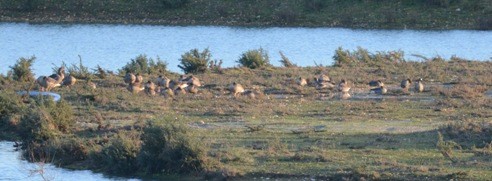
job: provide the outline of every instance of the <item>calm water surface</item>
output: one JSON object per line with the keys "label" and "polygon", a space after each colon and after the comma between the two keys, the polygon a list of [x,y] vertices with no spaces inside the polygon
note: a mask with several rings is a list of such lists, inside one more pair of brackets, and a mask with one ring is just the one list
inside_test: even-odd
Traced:
{"label": "calm water surface", "polygon": [[[106,177],[101,174],[85,170],[83,171],[76,171],[59,168],[49,164],[41,165],[43,164],[30,163],[21,159],[20,151],[15,151],[13,146],[14,142],[0,141],[0,181],[16,181],[20,180],[31,181],[47,180],[54,181],[71,180],[90,181],[95,180],[99,181],[120,180],[137,180],[135,179],[113,178]],[[39,170],[43,170],[43,173],[39,172]]]}
{"label": "calm water surface", "polygon": [[99,65],[108,70],[118,70],[135,57],[142,54],[154,59],[158,57],[169,64],[168,69],[175,72],[182,72],[177,66],[181,55],[194,48],[201,50],[209,48],[214,59],[220,59],[224,61],[223,67],[230,67],[237,66],[237,60],[243,52],[253,49],[262,48],[268,51],[272,64],[279,65],[280,56],[278,52],[281,51],[295,63],[301,66],[312,66],[316,64],[331,65],[334,52],[338,47],[355,51],[359,46],[369,50],[370,52],[400,50],[404,51],[408,60],[421,60],[410,55],[417,54],[429,57],[438,56],[448,58],[454,55],[471,60],[491,60],[492,54],[492,31],[473,31],[469,30],[437,31],[391,30],[357,30],[337,28],[250,28],[203,26],[185,26],[115,25],[64,25],[46,24],[36,25],[20,23],[0,23],[0,73],[6,73],[13,64],[21,57],[37,56],[33,69],[36,74],[52,74],[52,67],[59,66],[63,60],[69,65],[79,61],[78,54],[82,57],[83,63],[91,69]]}

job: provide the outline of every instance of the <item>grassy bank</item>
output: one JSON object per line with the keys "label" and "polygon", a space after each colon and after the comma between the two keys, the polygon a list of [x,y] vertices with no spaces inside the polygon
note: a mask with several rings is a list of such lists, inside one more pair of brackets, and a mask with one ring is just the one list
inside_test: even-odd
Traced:
{"label": "grassy bank", "polygon": [[111,0],[103,1],[86,1],[68,0],[64,1],[32,0],[22,0],[18,1],[0,0],[0,21],[15,22],[50,23],[122,23],[145,24],[184,25],[215,25],[238,26],[292,26],[325,27],[371,28],[396,29],[479,29],[488,30],[492,29],[492,4],[487,0],[399,0],[395,1],[347,0],[253,0],[246,1],[238,0],[198,0],[194,1],[184,0],[158,0],[136,1]]}
{"label": "grassy bank", "polygon": [[[27,153],[34,153],[36,159],[47,158],[64,167],[95,170],[116,175],[161,178],[169,175],[193,179],[233,179],[274,178],[372,180],[446,180],[453,179],[476,180],[490,180],[492,176],[490,126],[492,114],[492,99],[487,91],[491,85],[492,63],[471,61],[454,58],[450,60],[434,58],[421,62],[407,62],[398,58],[396,53],[367,54],[362,50],[351,52],[339,49],[333,66],[299,67],[292,65],[288,67],[223,68],[208,69],[201,73],[194,73],[204,84],[197,94],[178,95],[171,98],[158,95],[152,96],[142,92],[135,94],[127,91],[122,74],[112,74],[102,71],[87,75],[71,88],[62,87],[52,90],[63,95],[63,101],[58,103],[14,96],[13,90],[36,89],[31,80],[22,83],[22,76],[1,76],[1,131],[9,131],[24,141]],[[338,90],[318,89],[310,84],[301,88],[294,81],[299,77],[312,78],[320,74],[326,74],[336,82],[344,79],[350,81],[352,98],[341,101]],[[143,63],[129,62],[125,69],[142,72],[145,80],[155,81],[160,73],[176,81],[180,75],[165,71],[142,71],[147,69],[131,69]],[[427,89],[421,93],[399,89],[401,79],[423,77]],[[244,96],[234,97],[226,89],[233,82],[241,83],[247,90],[254,90],[256,98]],[[390,91],[385,95],[369,94],[368,81],[382,79]],[[97,83],[96,90],[87,86],[86,81]],[[41,124],[40,129],[29,125]],[[181,167],[165,167],[170,165],[178,165]]]}

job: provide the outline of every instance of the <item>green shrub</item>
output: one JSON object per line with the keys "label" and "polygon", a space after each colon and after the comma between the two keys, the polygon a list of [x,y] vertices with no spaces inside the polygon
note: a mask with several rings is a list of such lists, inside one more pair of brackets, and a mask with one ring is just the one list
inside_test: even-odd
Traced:
{"label": "green shrub", "polygon": [[260,49],[252,50],[250,50],[242,54],[242,55],[238,61],[242,66],[254,69],[270,65],[269,61],[269,57],[266,51],[261,48]]}
{"label": "green shrub", "polygon": [[13,67],[11,66],[10,68],[12,69],[10,73],[12,76],[13,80],[23,82],[27,82],[34,81],[34,76],[32,72],[31,67],[34,62],[35,58],[36,59],[33,55],[33,57],[27,59],[25,58],[20,58]]}
{"label": "green shrub", "polygon": [[163,125],[149,125],[144,131],[141,137],[142,143],[142,148],[139,157],[139,165],[148,173],[158,173],[162,172],[169,173],[181,173],[198,172],[207,169],[209,163],[206,156],[206,149],[200,141],[196,140],[189,128],[184,125],[176,123],[169,123],[168,121]]}
{"label": "green shrub", "polygon": [[73,116],[73,112],[71,106],[67,102],[63,101],[56,103],[49,99],[39,98],[35,104],[28,109],[26,114],[22,116],[19,127],[19,134],[22,139],[24,143],[41,142],[49,140],[55,137],[64,133],[70,133],[75,123]]}
{"label": "green shrub", "polygon": [[108,145],[102,149],[101,154],[103,155],[100,161],[103,163],[103,166],[108,172],[121,175],[130,175],[138,171],[139,169],[137,161],[137,156],[140,151],[140,146],[139,135],[136,131],[132,131],[128,132],[119,132],[115,138],[111,139]]}
{"label": "green shrub", "polygon": [[167,63],[163,61],[158,57],[156,62],[151,58],[147,58],[147,56],[145,55],[140,55],[133,59],[128,63],[120,70],[120,74],[124,74],[127,72],[137,73],[144,74],[164,73],[167,69]]}
{"label": "green shrub", "polygon": [[324,0],[304,0],[304,6],[307,11],[318,11],[322,10],[326,6],[328,2]]}
{"label": "green shrub", "polygon": [[[75,78],[80,79],[87,79],[91,77],[92,75],[89,70],[90,69],[82,64],[82,59],[80,55],[79,56],[79,64],[73,64],[69,67],[68,68],[68,74],[75,77]],[[67,67],[64,62],[62,66]],[[56,70],[55,71],[56,73]]]}
{"label": "green shrub", "polygon": [[335,55],[333,57],[336,66],[358,66],[362,65],[371,66],[378,66],[380,67],[390,65],[397,63],[401,63],[405,62],[404,57],[404,53],[401,51],[377,52],[375,54],[367,51],[367,50],[360,47],[355,51],[344,50],[340,47],[335,51]]}
{"label": "green shrub", "polygon": [[209,63],[211,60],[211,54],[207,47],[204,51],[200,52],[199,53],[198,49],[193,49],[186,53],[182,55],[180,61],[181,65],[177,66],[182,69],[185,73],[202,73],[208,70]]}
{"label": "green shrub", "polygon": [[26,107],[19,96],[16,93],[4,91],[0,91],[0,139],[13,139],[19,123],[20,121],[20,117],[25,113]]}

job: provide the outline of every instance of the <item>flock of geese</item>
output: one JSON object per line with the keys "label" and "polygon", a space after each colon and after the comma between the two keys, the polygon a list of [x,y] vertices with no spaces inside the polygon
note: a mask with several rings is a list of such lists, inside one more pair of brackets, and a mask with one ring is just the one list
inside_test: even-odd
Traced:
{"label": "flock of geese", "polygon": [[[202,85],[201,81],[194,75],[187,76],[185,75],[181,75],[178,80],[172,80],[164,76],[160,75],[155,82],[151,81],[144,82],[142,75],[129,72],[124,77],[124,81],[127,86],[127,90],[135,94],[143,91],[149,95],[155,95],[159,94],[168,97],[172,97],[189,93],[192,94],[197,94],[199,89]],[[339,90],[341,99],[347,99],[351,97],[349,92],[351,88],[350,83],[343,79],[337,84],[328,76],[324,74],[322,74],[314,78],[314,80],[310,85],[310,81],[304,78],[300,77],[296,80],[297,85],[303,87],[303,86],[312,85],[316,87],[316,89],[324,89]],[[61,86],[71,87],[76,83],[77,79],[71,75],[65,76],[65,71],[64,67],[60,67],[55,74],[48,76],[40,76],[36,81],[39,86],[41,91],[49,91],[53,88]],[[236,82],[232,82],[227,88],[233,97],[244,96],[254,98],[259,94],[260,94],[258,90],[247,90],[240,84]],[[382,95],[386,94],[388,91],[384,83],[380,80],[374,80],[369,82],[370,90],[371,93]],[[412,79],[406,79],[401,82],[400,86],[404,92],[408,92],[412,84]],[[415,92],[423,92],[424,87],[422,78],[419,78],[414,85]],[[90,81],[89,86],[95,89],[95,85]]]}
{"label": "flock of geese", "polygon": [[57,87],[64,85],[63,86],[71,87],[72,86],[76,83],[77,79],[74,77],[70,75],[69,76],[65,76],[65,69],[62,65],[57,71],[58,72],[49,76],[41,76],[36,79],[36,84],[37,82],[39,86],[41,91],[49,91],[54,88]]}

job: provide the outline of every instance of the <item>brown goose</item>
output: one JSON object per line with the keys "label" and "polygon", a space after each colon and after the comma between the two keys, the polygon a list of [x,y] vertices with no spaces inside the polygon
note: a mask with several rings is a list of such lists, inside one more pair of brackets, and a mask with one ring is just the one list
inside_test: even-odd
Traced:
{"label": "brown goose", "polygon": [[308,85],[307,84],[307,80],[305,78],[299,77],[296,81],[297,85],[302,86]]}
{"label": "brown goose", "polygon": [[136,77],[133,73],[128,72],[128,74],[127,72],[124,78],[124,82],[127,84],[131,84],[135,83]]}
{"label": "brown goose", "polygon": [[163,89],[162,89],[160,93],[162,93],[160,94],[167,98],[171,98],[174,97],[174,92],[171,88],[167,87]]}
{"label": "brown goose", "polygon": [[164,87],[169,87],[170,81],[172,81],[168,78],[164,76],[160,75],[159,76],[157,79],[157,86]]}
{"label": "brown goose", "polygon": [[189,93],[196,94],[198,93],[198,86],[195,85],[191,83],[188,83],[188,87],[187,85],[186,89]]}
{"label": "brown goose", "polygon": [[338,90],[342,92],[343,93],[348,93],[351,88],[349,84],[346,80],[342,79],[343,80],[339,83],[338,88]]}
{"label": "brown goose", "polygon": [[55,80],[53,78],[45,76],[39,76],[36,81],[40,87],[40,91],[49,91],[57,85]]}
{"label": "brown goose", "polygon": [[144,90],[144,86],[143,88],[142,85],[140,83],[134,82],[136,83],[130,84],[128,85],[127,90],[135,94],[139,93],[139,92]]}
{"label": "brown goose", "polygon": [[411,79],[405,79],[407,80],[403,80],[401,83],[401,88],[406,91],[408,91],[408,90],[410,87],[412,82]]}
{"label": "brown goose", "polygon": [[141,73],[138,73],[136,74],[135,83],[143,83],[143,77],[139,74]]}
{"label": "brown goose", "polygon": [[65,77],[62,84],[64,86],[70,87],[69,88],[75,84],[77,80],[76,78],[70,75],[66,77]]}
{"label": "brown goose", "polygon": [[245,91],[242,85],[235,82],[233,82],[229,87],[229,91],[235,96],[233,97],[238,97],[236,96],[244,92]]}
{"label": "brown goose", "polygon": [[49,76],[51,78],[55,80],[55,85],[56,83],[55,87],[62,85],[62,83],[65,77],[64,73],[65,69],[63,66],[59,68],[56,74],[53,74]]}
{"label": "brown goose", "polygon": [[202,85],[199,79],[193,75],[189,76],[187,79],[187,83],[193,85],[197,86],[198,87],[202,86]]}
{"label": "brown goose", "polygon": [[149,80],[144,86],[145,93],[149,95],[155,95],[156,93],[155,88],[156,90],[156,87],[154,83]]}
{"label": "brown goose", "polygon": [[174,95],[185,95],[186,93],[186,92],[185,88],[179,87],[177,87],[174,91]]}

